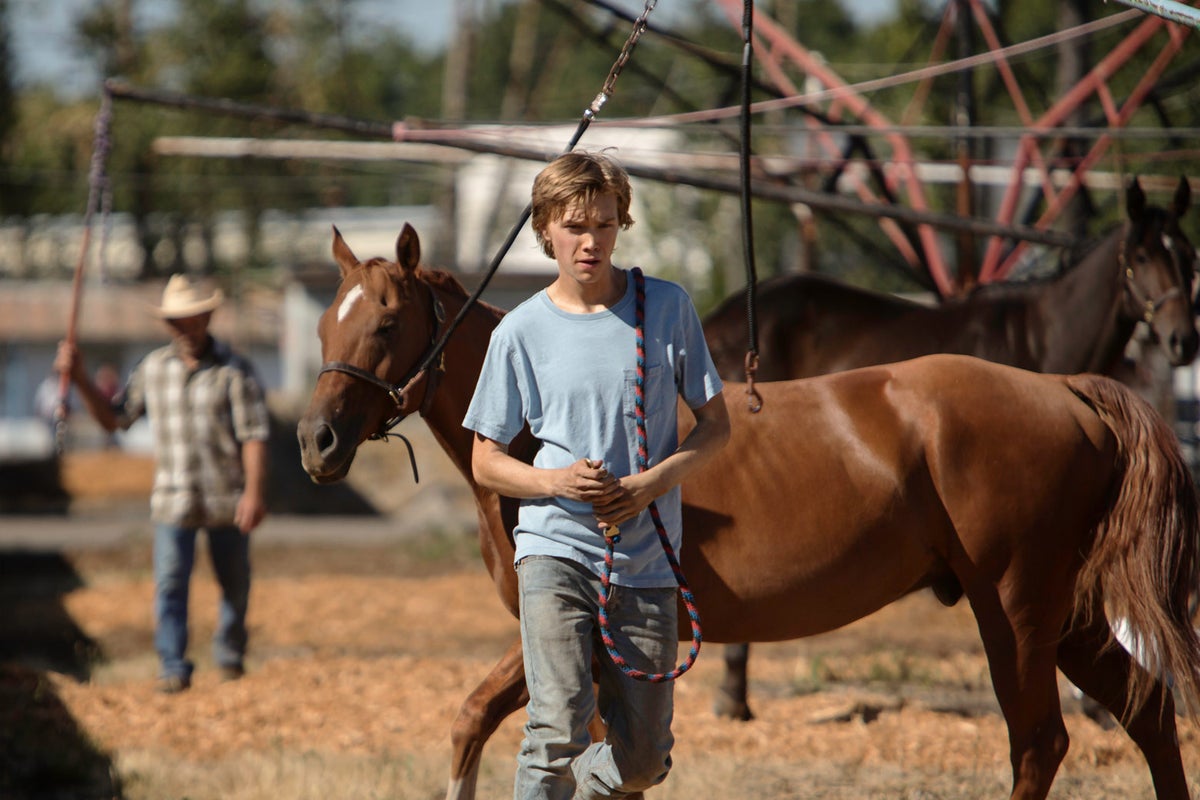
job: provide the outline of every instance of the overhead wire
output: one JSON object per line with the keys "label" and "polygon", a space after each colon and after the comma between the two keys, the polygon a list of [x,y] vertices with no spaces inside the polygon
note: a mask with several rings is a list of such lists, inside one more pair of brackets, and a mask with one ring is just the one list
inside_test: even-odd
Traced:
{"label": "overhead wire", "polygon": [[[752,113],[762,113],[840,99],[846,96],[880,91],[935,77],[944,76],[1009,59],[1013,56],[1030,53],[1118,26],[1142,16],[1138,11],[1126,11],[1087,23],[1003,48],[890,76],[855,83],[840,87],[796,94],[784,98],[755,102],[751,107]],[[645,118],[641,121],[631,120],[629,125],[657,126],[669,123],[690,123],[735,118],[742,112],[739,106],[727,106],[722,108]]]}

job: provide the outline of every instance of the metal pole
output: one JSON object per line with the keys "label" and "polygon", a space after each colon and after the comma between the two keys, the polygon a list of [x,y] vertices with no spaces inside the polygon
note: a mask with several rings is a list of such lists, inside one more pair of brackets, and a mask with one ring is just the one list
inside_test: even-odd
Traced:
{"label": "metal pole", "polygon": [[1200,29],[1200,9],[1196,9],[1174,0],[1118,0],[1116,1],[1126,5],[1158,16],[1168,20]]}
{"label": "metal pole", "polygon": [[[77,328],[82,296],[83,275],[90,245],[93,213],[101,203],[106,181],[106,162],[110,146],[110,136],[112,109],[112,98],[109,92],[103,91],[101,104],[94,123],[94,146],[89,173],[89,189],[80,250],[73,277],[71,299],[67,320],[66,341],[73,347],[77,341]],[[55,413],[55,449],[60,456],[65,451],[69,405],[70,375],[64,371],[60,376],[58,402]]]}

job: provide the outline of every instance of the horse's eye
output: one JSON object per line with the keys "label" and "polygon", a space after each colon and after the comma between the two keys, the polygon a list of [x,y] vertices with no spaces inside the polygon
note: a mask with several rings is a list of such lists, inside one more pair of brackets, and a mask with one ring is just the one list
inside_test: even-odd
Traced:
{"label": "horse's eye", "polygon": [[379,322],[376,331],[377,336],[388,337],[394,332],[397,327],[397,321],[393,318],[385,318]]}

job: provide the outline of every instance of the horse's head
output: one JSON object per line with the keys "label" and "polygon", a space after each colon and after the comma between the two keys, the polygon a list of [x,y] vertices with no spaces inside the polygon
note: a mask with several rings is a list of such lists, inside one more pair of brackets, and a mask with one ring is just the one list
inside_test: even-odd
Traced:
{"label": "horse's head", "polygon": [[323,363],[307,410],[297,428],[303,466],[315,483],[338,481],[347,474],[359,444],[369,438],[382,436],[403,417],[418,409],[429,389],[428,370],[421,369],[437,336],[444,311],[419,269],[420,247],[416,231],[406,223],[397,240],[395,263],[377,257],[360,263],[335,227],[332,252],[341,274],[341,283],[332,303],[321,316],[318,327]]}
{"label": "horse's head", "polygon": [[1190,205],[1190,188],[1186,178],[1181,178],[1170,209],[1150,208],[1138,181],[1135,177],[1125,195],[1129,224],[1119,254],[1124,275],[1126,300],[1131,315],[1146,322],[1155,338],[1162,344],[1173,366],[1191,363],[1200,347],[1194,316],[1193,288],[1196,251],[1178,224]]}
{"label": "horse's head", "polygon": [[1195,248],[1181,228],[1180,224],[1190,207],[1190,186],[1186,176],[1181,176],[1170,209],[1165,233],[1166,239],[1163,243],[1173,252],[1191,292],[1193,310],[1199,314],[1198,296],[1200,289],[1196,280],[1197,253]]}

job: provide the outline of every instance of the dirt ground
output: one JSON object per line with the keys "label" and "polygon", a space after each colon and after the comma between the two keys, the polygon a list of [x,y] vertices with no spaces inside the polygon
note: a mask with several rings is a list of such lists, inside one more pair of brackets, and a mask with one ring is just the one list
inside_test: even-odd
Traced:
{"label": "dirt ground", "polygon": [[[192,690],[175,697],[154,693],[149,543],[136,539],[115,547],[74,549],[61,554],[73,576],[52,593],[24,592],[20,604],[52,598],[87,646],[87,663],[74,676],[64,669],[7,666],[7,686],[29,681],[33,707],[55,697],[57,712],[105,762],[110,782],[99,789],[11,796],[166,798],[440,798],[444,795],[451,754],[449,731],[459,705],[516,636],[516,622],[500,607],[468,532],[459,529],[373,544],[256,543],[248,674],[240,682],[218,683],[207,650],[215,619],[216,590],[203,559],[192,587],[192,656],[199,663]],[[839,631],[799,641],[755,646],[751,655],[752,703],[758,717],[749,723],[716,719],[709,708],[722,670],[720,645],[705,644],[697,666],[677,684],[675,768],[650,798],[1007,798],[1010,784],[1006,739],[970,611],[965,605],[946,610],[929,595],[919,593]],[[1148,769],[1128,738],[1083,716],[1063,683],[1071,747],[1052,790],[1051,798],[1152,798]],[[509,797],[522,720],[519,713],[504,722],[485,748],[479,797]],[[1181,742],[1194,796],[1200,796],[1200,731],[1192,720],[1181,720]],[[31,606],[19,605],[11,616],[40,619]]]}

